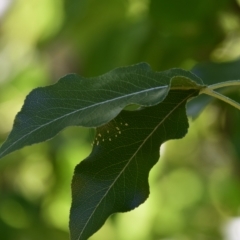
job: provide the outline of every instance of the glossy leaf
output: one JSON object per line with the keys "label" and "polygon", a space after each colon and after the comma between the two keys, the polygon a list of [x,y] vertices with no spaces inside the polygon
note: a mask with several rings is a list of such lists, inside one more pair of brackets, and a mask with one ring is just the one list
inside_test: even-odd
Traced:
{"label": "glossy leaf", "polygon": [[185,106],[188,99],[198,94],[199,90],[193,89],[184,91],[176,90],[171,90],[165,100],[161,103],[155,106],[149,107],[136,111],[123,111],[113,120],[107,124],[97,128],[96,135],[92,152],[89,157],[84,160],[76,167],[72,184],[72,205],[70,219],[70,226],[71,240],[86,240],[103,225],[108,216],[116,212],[125,212],[134,209],[146,200],[149,194],[148,176],[150,171],[154,164],[158,161],[160,145],[167,140],[181,138],[186,134],[188,127]]}
{"label": "glossy leaf", "polygon": [[202,84],[201,80],[192,73],[179,69],[174,69],[163,72],[153,72],[147,63],[143,63],[132,66],[119,68],[98,77],[86,79],[75,74],[68,75],[59,80],[55,85],[34,89],[27,97],[23,107],[16,117],[14,122],[13,129],[9,136],[0,149],[0,157],[1,157],[25,146],[40,142],[45,141],[55,136],[58,132],[67,127],[75,125],[89,127],[95,127],[105,124],[115,117],[125,106],[134,103],[146,106],[151,106],[163,101],[167,95],[170,88],[172,79],[177,78],[179,84],[175,84],[175,89],[184,89],[185,85],[181,83],[188,79],[192,79],[192,86],[199,89]]}

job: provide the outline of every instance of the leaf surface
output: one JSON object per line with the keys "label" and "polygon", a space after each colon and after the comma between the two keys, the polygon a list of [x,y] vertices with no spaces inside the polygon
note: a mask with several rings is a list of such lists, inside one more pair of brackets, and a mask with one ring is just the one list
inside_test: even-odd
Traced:
{"label": "leaf surface", "polygon": [[179,78],[179,83],[175,88],[181,89],[186,87],[181,82],[185,79],[190,79],[193,81],[192,86],[196,88],[196,82],[198,87],[202,85],[202,81],[192,73],[179,69],[174,69],[163,72],[155,72],[150,69],[149,65],[145,63],[135,65],[116,69],[98,77],[86,79],[75,74],[68,75],[59,80],[56,84],[46,87],[38,88],[32,91],[27,97],[21,110],[17,115],[14,122],[13,129],[0,149],[0,158],[16,150],[28,145],[45,141],[53,137],[62,130],[69,126],[75,126],[94,127],[106,124],[118,114],[125,106],[133,103],[146,106],[151,106],[157,104],[165,99],[171,86],[171,80],[175,78]]}
{"label": "leaf surface", "polygon": [[92,154],[76,167],[72,183],[72,204],[70,216],[70,226],[71,240],[86,240],[103,225],[108,216],[116,212],[125,212],[134,209],[146,200],[149,194],[148,176],[150,171],[153,166],[159,159],[159,149],[161,144],[170,139],[176,139],[181,138],[186,134],[188,127],[188,123],[185,106],[188,99],[198,94],[198,90],[194,89],[190,90],[171,90],[165,100],[156,106],[149,107],[136,111],[122,111],[115,119],[103,126],[97,128]]}

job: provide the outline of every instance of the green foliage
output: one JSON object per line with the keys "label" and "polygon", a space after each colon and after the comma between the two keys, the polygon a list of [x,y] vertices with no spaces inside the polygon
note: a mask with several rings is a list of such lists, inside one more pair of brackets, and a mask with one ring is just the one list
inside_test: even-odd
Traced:
{"label": "green foliage", "polygon": [[[201,93],[219,97],[231,104],[233,100],[227,98],[211,89],[224,86],[239,85],[239,81],[230,81],[205,87],[201,80],[190,72],[179,69],[174,69],[163,72],[153,72],[147,64],[142,63],[134,66],[119,68],[99,77],[91,79],[85,79],[75,75],[67,75],[54,85],[34,90],[28,95],[21,111],[17,114],[12,131],[7,139],[0,149],[0,158],[22,147],[47,140],[53,137],[60,131],[69,126],[97,127],[92,152],[89,156],[76,167],[72,183],[72,204],[70,218],[70,231],[72,240],[83,240],[88,238],[101,227],[112,213],[129,211],[137,207],[146,200],[149,194],[148,176],[151,169],[156,163],[159,157],[159,151],[161,144],[170,139],[182,138],[188,131],[188,121],[185,110],[187,101]],[[136,104],[141,107],[132,111],[122,109],[131,104]]]}
{"label": "green foliage", "polygon": [[[210,85],[229,80],[240,79],[239,64],[239,1],[229,0],[192,2],[188,0],[173,1],[165,0],[120,0],[112,1],[82,0],[51,0],[25,0],[13,1],[1,0],[8,3],[8,9],[4,12],[0,9],[1,32],[0,41],[0,146],[6,138],[12,127],[14,117],[21,107],[25,97],[33,88],[54,84],[56,80],[69,73],[74,72],[86,77],[98,76],[119,66],[126,66],[141,62],[148,62],[154,70],[161,71],[175,67],[189,70],[201,78],[206,85]],[[147,201],[133,211],[123,214],[114,214],[107,220],[102,228],[91,239],[119,240],[172,239],[206,239],[217,240],[228,237],[221,230],[230,217],[239,216],[240,195],[238,187],[240,183],[239,110],[203,94],[187,102],[187,114],[196,118],[193,122],[190,117],[188,133],[182,140],[168,141],[161,148],[161,158],[151,171],[149,178],[151,194]],[[70,192],[70,184],[74,167],[90,154],[92,137],[87,128],[73,127],[67,129],[47,143],[36,144],[8,155],[0,163],[0,220],[1,238],[8,240],[32,239],[63,240],[69,239],[68,226],[69,207],[71,203]],[[238,89],[233,87],[216,90],[239,103],[240,98]]]}

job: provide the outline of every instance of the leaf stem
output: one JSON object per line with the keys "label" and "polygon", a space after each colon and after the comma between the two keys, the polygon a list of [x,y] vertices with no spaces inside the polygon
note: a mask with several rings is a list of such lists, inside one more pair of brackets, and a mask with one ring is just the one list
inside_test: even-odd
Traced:
{"label": "leaf stem", "polygon": [[[226,96],[223,95],[218,92],[215,91],[211,88],[207,87],[202,89],[201,88],[200,94],[204,94],[214,97],[223,101],[231,105],[239,110],[240,110],[240,104],[237,102],[231,99]],[[215,85],[217,85],[216,83]],[[239,84],[240,86],[240,83]]]}
{"label": "leaf stem", "polygon": [[208,88],[212,89],[216,89],[224,87],[236,86],[240,86],[240,80],[233,80],[229,81],[218,83],[211,85],[208,86]]}
{"label": "leaf stem", "polygon": [[228,97],[223,95],[218,92],[215,91],[210,88],[206,87],[207,88],[203,88],[200,93],[201,94],[203,93],[221,100],[224,102],[225,102],[238,109],[239,111],[240,109],[240,104],[232,99]]}

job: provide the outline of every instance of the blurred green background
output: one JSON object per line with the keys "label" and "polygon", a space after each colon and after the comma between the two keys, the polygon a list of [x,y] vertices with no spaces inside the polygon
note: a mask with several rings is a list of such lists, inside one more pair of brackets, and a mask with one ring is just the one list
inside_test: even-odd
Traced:
{"label": "blurred green background", "polygon": [[[25,97],[33,88],[53,84],[61,77],[71,72],[77,73],[86,77],[96,76],[119,66],[128,65],[144,61],[149,63],[154,70],[160,71],[175,67],[179,67],[190,70],[194,67],[196,73],[203,77],[206,83],[215,81],[240,77],[240,1],[230,0],[100,0],[0,0],[0,143],[5,140],[12,126],[14,117],[21,107]],[[195,121],[191,120],[188,135],[182,140],[170,141],[161,148],[161,159],[152,171],[150,177],[151,193],[147,202],[133,211],[123,214],[116,214],[110,217],[102,229],[91,238],[91,240],[193,240],[205,240],[234,239],[224,233],[226,223],[234,217],[238,218],[240,211],[240,112],[218,101],[213,101],[200,115]],[[68,225],[68,218],[71,199],[71,179],[75,165],[90,153],[93,134],[87,129],[69,128],[50,141],[22,149],[0,160],[0,240],[69,240]],[[240,90],[232,92],[228,91],[232,98],[240,99]],[[227,64],[222,62],[232,61]]]}

